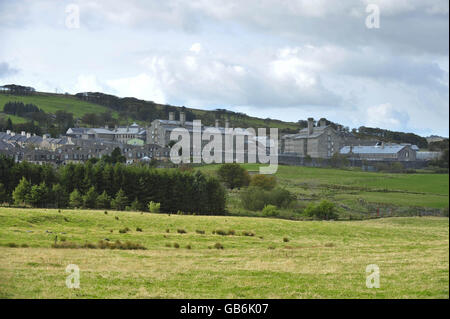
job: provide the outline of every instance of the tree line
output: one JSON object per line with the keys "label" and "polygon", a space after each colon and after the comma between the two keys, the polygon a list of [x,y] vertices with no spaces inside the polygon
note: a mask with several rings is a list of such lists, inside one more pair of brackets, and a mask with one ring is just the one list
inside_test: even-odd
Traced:
{"label": "tree line", "polygon": [[413,133],[408,133],[392,131],[384,129],[361,126],[358,129],[358,134],[361,135],[371,136],[375,136],[384,141],[388,142],[403,143],[407,143],[411,144],[416,145],[420,148],[427,148],[428,144],[426,138],[420,136]]}
{"label": "tree line", "polygon": [[30,104],[25,104],[22,102],[12,101],[14,102],[7,102],[4,106],[3,112],[9,114],[18,116],[22,116],[26,115],[30,113],[41,112],[41,110],[36,105],[29,103]]}
{"label": "tree line", "polygon": [[5,202],[16,205],[27,205],[35,207],[56,207],[113,208],[121,210],[128,208],[135,210],[147,211],[149,202],[160,203],[160,212],[171,213],[176,213],[180,211],[184,213],[214,215],[225,214],[225,190],[220,181],[213,177],[207,176],[200,172],[194,172],[175,170],[158,170],[144,165],[128,166],[121,163],[111,164],[100,161],[94,164],[88,162],[84,164],[70,164],[56,168],[49,165],[38,165],[25,162],[16,163],[10,158],[2,156],[0,160],[0,202]]}

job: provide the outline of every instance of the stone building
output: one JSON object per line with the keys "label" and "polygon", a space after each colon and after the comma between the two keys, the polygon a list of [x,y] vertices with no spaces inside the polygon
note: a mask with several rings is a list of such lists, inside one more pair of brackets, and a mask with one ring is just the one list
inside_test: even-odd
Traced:
{"label": "stone building", "polygon": [[[252,132],[248,129],[230,127],[229,121],[225,119],[225,126],[220,126],[220,121],[217,119],[214,126],[207,126],[201,125],[198,132],[202,134],[210,134],[214,135],[214,139],[218,138],[222,140],[222,150],[214,150],[214,154],[219,153],[223,163],[225,156],[236,158],[237,161],[247,162],[249,158],[259,158],[258,151],[269,154],[269,147],[274,145],[274,141],[269,138],[269,136],[263,137],[256,136],[257,132]],[[201,149],[194,149],[193,136],[195,123],[191,121],[185,121],[185,112],[180,112],[180,116],[179,120],[175,120],[174,112],[169,112],[169,120],[164,120],[158,119],[153,121],[147,129],[147,135],[146,144],[155,144],[165,148],[171,146],[171,140],[170,136],[173,130],[180,128],[186,129],[190,135],[190,157],[201,157],[203,147],[210,142],[210,140],[201,138]],[[233,136],[225,143],[225,132]],[[225,151],[226,146],[232,142],[232,148]]]}
{"label": "stone building", "polygon": [[145,141],[146,137],[146,130],[142,127],[135,123],[132,124],[132,125],[124,127],[116,127],[113,129],[109,129],[107,126],[103,128],[69,128],[66,132],[66,136],[85,139],[90,140],[97,140],[114,141],[120,143],[126,143],[131,140],[138,139]]}
{"label": "stone building", "polygon": [[319,121],[317,126],[314,126],[314,118],[308,118],[308,126],[295,134],[290,134],[282,136],[280,146],[280,153],[296,155],[302,157],[310,156],[312,158],[330,158],[336,153],[345,145],[355,145],[359,143],[359,140],[351,133],[344,131],[340,125],[337,131],[331,126],[326,124],[326,120],[322,119]]}
{"label": "stone building", "polygon": [[416,161],[416,148],[413,147],[413,145],[405,144],[385,144],[384,142],[380,142],[375,145],[371,146],[345,146],[340,150],[340,154],[344,155],[351,159],[355,159],[385,161]]}

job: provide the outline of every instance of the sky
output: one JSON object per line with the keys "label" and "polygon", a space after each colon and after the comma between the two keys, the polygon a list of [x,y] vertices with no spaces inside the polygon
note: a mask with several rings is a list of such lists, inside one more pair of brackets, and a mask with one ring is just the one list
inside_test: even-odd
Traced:
{"label": "sky", "polygon": [[449,0],[443,0],[225,0],[167,0],[163,1],[75,0],[0,0],[0,85],[10,83],[32,86],[38,91],[75,93],[89,91],[97,91],[124,97],[130,96],[155,102],[204,109],[224,108],[253,116],[293,121],[324,117],[350,127],[367,126],[414,133],[424,136],[433,135],[449,136]]}

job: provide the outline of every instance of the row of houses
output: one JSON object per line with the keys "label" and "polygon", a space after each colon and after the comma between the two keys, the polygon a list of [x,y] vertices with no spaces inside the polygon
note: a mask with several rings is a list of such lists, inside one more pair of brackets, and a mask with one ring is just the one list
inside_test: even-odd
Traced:
{"label": "row of houses", "polygon": [[71,137],[83,139],[96,140],[102,140],[113,141],[118,143],[136,145],[144,145],[146,138],[146,129],[142,127],[135,123],[132,124],[132,125],[124,127],[116,127],[113,129],[111,129],[107,126],[103,128],[69,128],[66,133],[66,136]]}
{"label": "row of houses", "polygon": [[[201,125],[199,129],[194,122],[186,121],[185,112],[180,112],[179,120],[175,120],[175,112],[170,112],[167,120],[158,119],[151,122],[150,126],[144,128],[135,123],[129,126],[111,128],[69,128],[64,136],[57,138],[52,138],[48,135],[38,136],[24,132],[19,134],[9,131],[0,133],[0,152],[13,154],[17,161],[25,160],[38,163],[47,162],[53,162],[57,164],[86,161],[92,158],[100,158],[111,153],[116,147],[120,148],[128,163],[154,159],[168,161],[170,156],[170,147],[173,143],[171,133],[178,128],[182,128],[189,132],[191,140],[196,129],[203,133],[211,129],[224,138],[226,130],[230,129],[230,124],[227,119],[222,127],[218,119],[213,127]],[[403,161],[430,160],[439,157],[439,152],[419,152],[418,146],[407,144],[392,144],[380,142],[376,140],[362,140],[340,126],[335,127],[327,124],[325,119],[319,120],[316,126],[313,118],[308,118],[307,127],[302,129],[298,133],[283,135],[276,142],[269,137],[259,137],[247,129],[233,129],[233,141],[234,147],[231,151],[235,157],[248,158],[249,152],[253,150],[258,153],[261,148],[269,155],[269,147],[278,147],[278,154],[302,158],[320,158],[329,159],[338,153],[350,159],[368,160]],[[210,140],[202,140],[200,149],[194,149],[194,143],[190,143],[191,147],[190,156],[200,155],[203,148]],[[244,143],[243,155],[238,153],[243,151],[237,149],[236,144],[238,140]]]}
{"label": "row of houses", "polygon": [[115,141],[100,139],[86,139],[68,136],[57,138],[51,138],[47,135],[39,136],[28,134],[24,132],[17,134],[9,131],[7,132],[0,132],[0,153],[14,158],[16,162],[26,161],[39,164],[48,163],[60,164],[77,163],[84,162],[93,158],[101,159],[104,155],[110,155],[115,148],[119,148],[126,160],[127,164],[150,161],[153,159],[163,161],[168,161],[170,149],[151,144],[143,145],[133,145],[125,144]]}

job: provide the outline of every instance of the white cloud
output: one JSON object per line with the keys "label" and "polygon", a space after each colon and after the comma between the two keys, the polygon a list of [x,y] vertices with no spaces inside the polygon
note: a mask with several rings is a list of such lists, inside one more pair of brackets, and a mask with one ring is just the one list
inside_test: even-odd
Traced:
{"label": "white cloud", "polygon": [[167,103],[163,92],[159,85],[158,81],[154,78],[147,74],[143,73],[136,76],[132,77],[110,80],[107,81],[107,84],[116,91],[119,96],[124,97],[134,97],[151,101],[162,104]]}
{"label": "white cloud", "polygon": [[200,43],[195,43],[190,47],[190,51],[195,53],[198,54],[199,54],[202,49],[202,47]]}
{"label": "white cloud", "polygon": [[396,130],[401,129],[407,126],[409,118],[408,114],[397,111],[394,106],[389,103],[385,103],[383,104],[377,105],[367,108],[366,126],[372,127],[376,127],[387,128]]}
{"label": "white cloud", "polygon": [[77,92],[100,92],[104,91],[105,87],[99,83],[96,76],[92,74],[85,75],[83,74],[77,77],[77,81],[74,87]]}
{"label": "white cloud", "polygon": [[[167,103],[205,108],[223,107],[246,111],[254,115],[295,121],[309,116],[328,118],[346,125],[368,125],[448,135],[448,0],[351,0],[345,1],[323,0],[250,0],[246,1],[196,0],[189,1],[171,0],[163,1],[77,0],[80,10],[80,29],[68,30],[64,25],[66,3],[49,0],[35,1],[18,0],[13,2],[0,0],[0,25],[3,41],[9,44],[0,51],[0,60],[20,71],[15,74],[0,63],[1,82],[31,85],[38,89],[61,90],[70,92],[97,91]],[[370,30],[365,27],[366,3],[378,3],[381,11],[381,29]]]}

